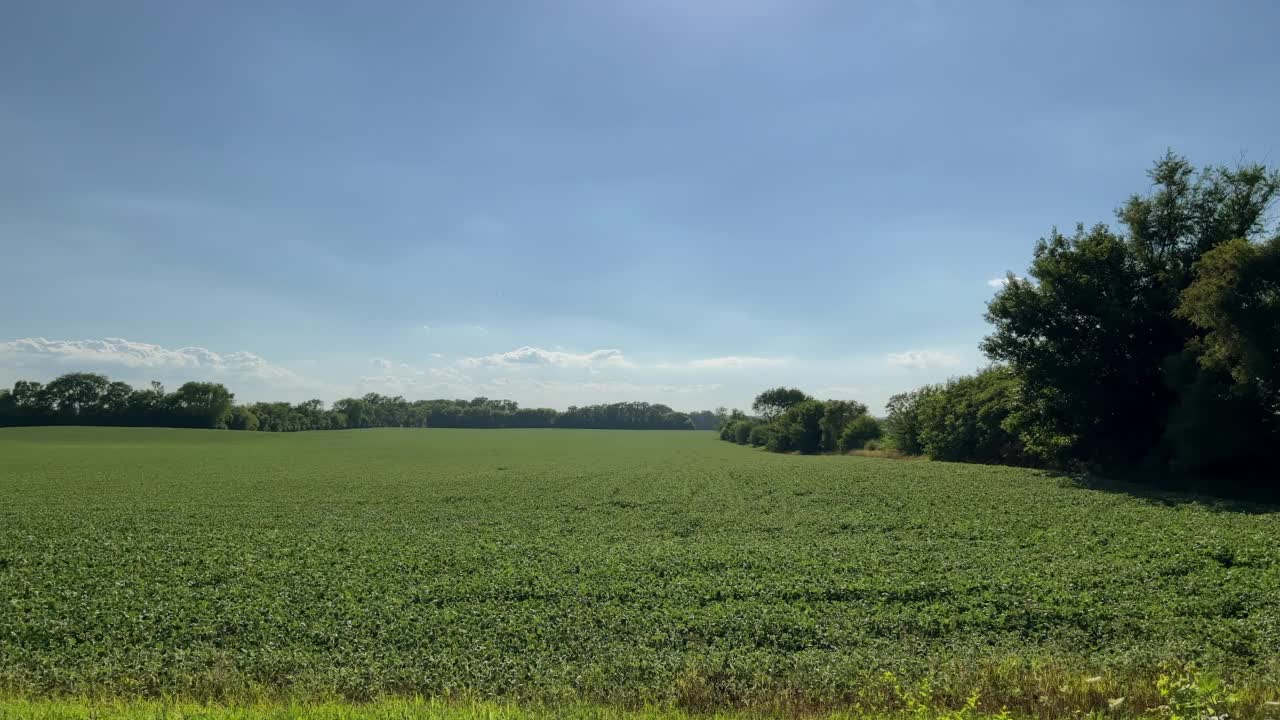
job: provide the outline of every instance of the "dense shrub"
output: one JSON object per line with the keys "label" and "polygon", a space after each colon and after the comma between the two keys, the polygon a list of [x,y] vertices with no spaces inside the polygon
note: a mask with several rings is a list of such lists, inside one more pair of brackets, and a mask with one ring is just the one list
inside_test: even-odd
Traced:
{"label": "dense shrub", "polygon": [[862,449],[871,441],[878,439],[882,433],[881,423],[869,414],[863,414],[850,421],[841,434],[838,445],[841,450],[853,450]]}
{"label": "dense shrub", "polygon": [[776,430],[775,437],[786,439],[778,442],[779,446],[785,445],[785,451],[793,451],[808,454],[819,452],[822,448],[822,437],[823,433],[822,422],[826,409],[825,404],[817,400],[807,399],[794,404],[775,420]]}
{"label": "dense shrub", "polygon": [[719,440],[730,442],[735,442],[735,427],[736,423],[730,422],[721,426],[719,430]]}
{"label": "dense shrub", "polygon": [[840,440],[847,427],[857,419],[867,415],[867,406],[859,402],[840,400],[827,400],[825,404],[825,411],[820,423],[822,435],[821,444],[823,450],[829,451],[841,449]]}
{"label": "dense shrub", "polygon": [[227,423],[228,429],[250,431],[255,431],[259,429],[259,421],[256,415],[246,408],[242,406],[237,406],[232,409],[230,417]]}
{"label": "dense shrub", "polygon": [[775,423],[771,423],[767,426],[767,431],[763,433],[761,437],[765,442],[764,446],[769,452],[782,453],[791,452],[794,448],[792,440],[792,435],[781,426]]}
{"label": "dense shrub", "polygon": [[887,414],[883,427],[885,438],[900,452],[910,455],[923,455],[925,450],[921,435],[921,426],[920,409],[922,401],[940,390],[935,386],[928,386],[892,396],[886,406]]}
{"label": "dense shrub", "polygon": [[1024,458],[1021,442],[1006,426],[1006,422],[1018,403],[1018,382],[1009,368],[993,367],[974,375],[954,379],[921,396],[918,407],[919,421],[919,438],[925,454],[936,460],[984,463],[1023,464]]}
{"label": "dense shrub", "polygon": [[767,447],[774,430],[772,425],[764,423],[757,423],[752,426],[749,436],[749,444],[755,447]]}
{"label": "dense shrub", "polygon": [[[879,423],[867,414],[867,407],[861,402],[842,400],[818,401],[796,389],[776,388],[758,396],[754,405],[758,409],[778,409],[784,407],[768,419],[742,417],[721,430],[721,439],[765,448],[773,452],[797,452],[807,454],[842,449],[841,440],[849,427],[857,427],[850,441],[857,436],[859,448],[866,439],[880,436]],[[732,417],[740,416],[737,410]]]}

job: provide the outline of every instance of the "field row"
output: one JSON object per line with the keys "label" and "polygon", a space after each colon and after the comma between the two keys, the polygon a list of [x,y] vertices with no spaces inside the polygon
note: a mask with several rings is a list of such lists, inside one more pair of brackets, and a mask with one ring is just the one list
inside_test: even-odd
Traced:
{"label": "field row", "polygon": [[901,688],[927,692],[932,705],[956,708],[977,691],[981,708],[1038,714],[1063,709],[1104,709],[1119,696],[1132,708],[1160,705],[1156,680],[1190,663],[1239,687],[1258,709],[1280,682],[1280,516],[1259,507],[1226,506],[1080,489],[1068,481],[1021,469],[857,458],[773,455],[719,442],[709,433],[392,430],[283,435],[62,427],[0,431],[0,685],[18,696],[102,695],[226,700],[267,696],[367,700],[390,696],[471,694],[523,702],[649,704],[704,710],[729,707],[904,708]]}

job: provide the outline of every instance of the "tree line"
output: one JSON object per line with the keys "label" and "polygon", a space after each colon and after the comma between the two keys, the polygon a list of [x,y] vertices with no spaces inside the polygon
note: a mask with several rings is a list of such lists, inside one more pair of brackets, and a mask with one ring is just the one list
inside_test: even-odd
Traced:
{"label": "tree line", "polygon": [[572,407],[562,412],[548,408],[522,408],[514,401],[479,397],[469,400],[410,400],[373,393],[336,401],[328,409],[320,399],[294,404],[283,402],[234,403],[234,394],[220,383],[187,382],[171,393],[156,381],[142,389],[93,373],[68,373],[45,384],[18,380],[11,390],[0,390],[0,426],[63,425],[143,426],[282,432],[390,427],[485,428],[557,428],[675,430],[711,429],[718,417],[710,411],[686,414],[659,403],[631,402]]}
{"label": "tree line", "polygon": [[836,400],[819,401],[795,388],[778,387],[764,392],[756,397],[751,407],[758,415],[749,416],[739,410],[734,410],[725,418],[720,430],[721,440],[764,448],[773,452],[789,452],[810,453],[867,449],[878,449],[882,431],[880,421],[870,415],[866,405],[856,401]]}
{"label": "tree line", "polygon": [[[1116,212],[1120,227],[1078,225],[1070,236],[1054,230],[1035,245],[1027,279],[1008,274],[1004,287],[989,304],[986,317],[994,329],[980,345],[992,365],[974,374],[892,396],[880,428],[883,446],[940,460],[1037,466],[1100,474],[1195,489],[1280,490],[1280,301],[1280,235],[1270,215],[1280,190],[1280,174],[1258,163],[1198,169],[1171,151],[1153,165],[1149,191],[1129,197]],[[721,435],[780,451],[812,452],[854,447],[860,435],[846,443],[822,430],[844,414],[795,390],[775,389],[757,398],[757,419],[738,413]]]}

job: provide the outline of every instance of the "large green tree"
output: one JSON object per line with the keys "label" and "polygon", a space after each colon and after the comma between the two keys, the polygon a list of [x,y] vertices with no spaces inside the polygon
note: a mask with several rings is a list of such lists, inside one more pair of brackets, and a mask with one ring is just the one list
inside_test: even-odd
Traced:
{"label": "large green tree", "polygon": [[776,387],[765,391],[756,396],[752,404],[752,409],[758,413],[767,420],[772,420],[792,407],[804,401],[814,399],[803,392],[795,388]]}
{"label": "large green tree", "polygon": [[91,373],[68,373],[53,380],[43,387],[44,403],[50,407],[57,417],[67,420],[73,420],[83,415],[93,415],[100,407],[101,401],[111,381],[103,375]]}
{"label": "large green tree", "polygon": [[[988,317],[995,329],[982,345],[990,358],[1009,365],[1021,387],[1018,408],[1007,421],[1033,455],[1045,462],[1111,469],[1147,468],[1158,471],[1169,468],[1186,439],[1197,436],[1197,416],[1206,424],[1237,407],[1242,398],[1205,373],[1213,370],[1196,361],[1204,346],[1197,344],[1198,330],[1178,308],[1202,258],[1231,241],[1257,242],[1267,234],[1267,212],[1280,190],[1280,175],[1259,165],[1197,170],[1184,159],[1168,153],[1149,172],[1153,185],[1149,194],[1132,196],[1118,211],[1124,234],[1101,225],[1066,236],[1055,231],[1037,244],[1027,281],[1013,278],[989,306]],[[1179,413],[1194,396],[1197,412],[1180,414],[1184,431],[1173,437],[1169,431]]]}
{"label": "large green tree", "polygon": [[184,427],[207,428],[225,428],[231,413],[234,397],[225,386],[217,383],[201,382],[186,382],[165,399],[176,423]]}

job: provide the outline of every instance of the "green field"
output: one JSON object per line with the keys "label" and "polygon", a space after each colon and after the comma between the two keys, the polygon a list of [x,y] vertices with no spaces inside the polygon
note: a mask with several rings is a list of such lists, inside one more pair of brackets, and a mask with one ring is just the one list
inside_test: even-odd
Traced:
{"label": "green field", "polygon": [[1062,479],[1023,469],[865,458],[777,456],[717,441],[713,433],[540,430],[380,430],[285,434],[106,428],[0,429],[0,690],[15,703],[51,698],[178,698],[194,702],[365,701],[413,697],[464,697],[541,706],[662,707],[699,711],[750,708],[904,710],[916,703],[955,708],[976,692],[980,708],[1048,717],[1091,708],[1122,715],[1158,705],[1157,678],[1176,675],[1189,661],[1238,690],[1235,715],[1265,717],[1280,688],[1280,517],[1263,507],[1224,506],[1079,488]]}

